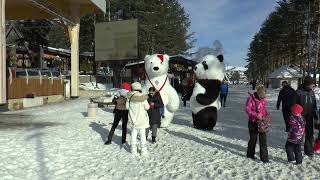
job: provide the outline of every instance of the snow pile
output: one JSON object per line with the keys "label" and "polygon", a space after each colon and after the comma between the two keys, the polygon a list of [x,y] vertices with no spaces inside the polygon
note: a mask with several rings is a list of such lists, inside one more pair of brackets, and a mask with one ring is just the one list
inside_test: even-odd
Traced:
{"label": "snow pile", "polygon": [[298,77],[302,77],[302,74],[299,73],[299,68],[293,65],[285,65],[283,66],[278,69],[277,69],[269,75],[269,78],[289,78]]}
{"label": "snow pile", "polygon": [[90,82],[88,83],[80,83],[79,88],[82,90],[106,90],[107,88],[105,84],[98,83],[97,86],[95,82]]}
{"label": "snow pile", "polygon": [[[157,143],[151,145],[149,134],[148,145],[150,155],[146,157],[132,157],[129,151],[130,145],[121,146],[121,124],[115,131],[112,144],[107,146],[103,144],[110,130],[113,120],[112,107],[97,110],[97,116],[95,120],[86,118],[88,99],[82,99],[14,112],[0,114],[0,147],[1,151],[0,162],[0,179],[22,179],[26,180],[41,179],[127,179],[151,180],[156,179],[175,179],[179,180],[192,179],[319,179],[320,159],[319,154],[312,159],[304,156],[302,165],[298,166],[288,163],[284,147],[286,139],[285,127],[281,112],[275,109],[274,96],[279,92],[268,89],[268,110],[271,114],[273,119],[268,136],[268,148],[270,163],[264,164],[259,161],[246,158],[246,148],[249,137],[248,132],[247,116],[244,111],[249,88],[235,87],[230,89],[227,101],[227,107],[220,110],[217,125],[213,131],[203,131],[192,128],[192,122],[191,111],[189,107],[181,107],[176,114],[172,124],[166,129],[159,129]],[[259,157],[259,149],[257,144],[255,156]],[[127,140],[131,139],[129,130]]]}
{"label": "snow pile", "polygon": [[238,71],[243,72],[247,71],[247,68],[245,67],[240,67],[230,66],[226,66],[226,71]]}

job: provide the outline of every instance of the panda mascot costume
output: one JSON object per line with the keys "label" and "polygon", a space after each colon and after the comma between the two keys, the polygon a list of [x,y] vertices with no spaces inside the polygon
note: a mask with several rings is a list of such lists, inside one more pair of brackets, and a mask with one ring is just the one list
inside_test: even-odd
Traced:
{"label": "panda mascot costume", "polygon": [[195,64],[194,71],[197,81],[195,84],[192,95],[190,99],[190,106],[192,110],[193,123],[195,128],[200,129],[207,130],[211,130],[215,127],[217,120],[217,110],[219,110],[221,106],[219,95],[220,95],[220,87],[223,80],[225,76],[225,65],[223,61],[224,59],[222,54],[216,56],[214,55],[207,55],[201,58],[198,64]]}

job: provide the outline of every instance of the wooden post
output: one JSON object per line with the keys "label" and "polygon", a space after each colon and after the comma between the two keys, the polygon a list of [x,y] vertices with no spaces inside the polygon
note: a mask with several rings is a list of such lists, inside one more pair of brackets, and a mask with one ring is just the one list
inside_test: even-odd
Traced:
{"label": "wooden post", "polygon": [[7,103],[6,84],[6,43],[5,24],[5,0],[0,0],[0,104],[5,104]]}
{"label": "wooden post", "polygon": [[74,26],[69,25],[68,30],[70,39],[71,49],[71,98],[78,98],[79,96],[79,36],[80,26],[80,22],[76,23],[78,24],[72,25]]}

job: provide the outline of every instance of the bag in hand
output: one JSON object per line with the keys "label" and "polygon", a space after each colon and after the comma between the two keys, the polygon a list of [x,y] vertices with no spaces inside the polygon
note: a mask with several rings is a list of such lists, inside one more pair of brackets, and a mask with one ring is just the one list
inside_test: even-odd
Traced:
{"label": "bag in hand", "polygon": [[261,133],[267,133],[269,130],[269,124],[271,123],[272,119],[270,115],[267,115],[261,119],[257,121],[258,127],[258,131]]}

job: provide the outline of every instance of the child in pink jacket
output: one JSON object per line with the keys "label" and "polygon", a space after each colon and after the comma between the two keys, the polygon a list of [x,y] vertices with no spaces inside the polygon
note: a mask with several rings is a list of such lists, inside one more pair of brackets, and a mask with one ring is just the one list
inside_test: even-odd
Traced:
{"label": "child in pink jacket", "polygon": [[252,94],[250,94],[247,100],[246,105],[246,111],[248,115],[248,124],[250,139],[248,143],[247,153],[247,157],[253,159],[255,159],[255,147],[257,142],[257,138],[259,134],[260,157],[261,161],[265,163],[269,162],[268,157],[267,142],[267,138],[266,133],[259,132],[258,129],[258,125],[257,121],[261,120],[268,115],[266,107],[266,92],[264,86],[261,85],[257,87],[257,91]]}

